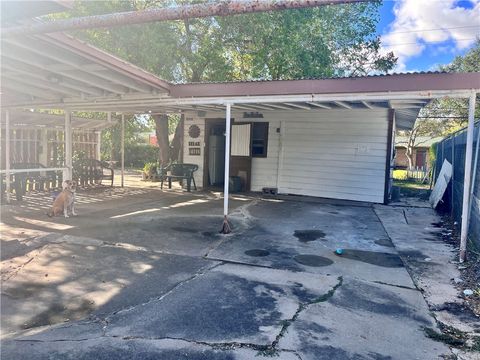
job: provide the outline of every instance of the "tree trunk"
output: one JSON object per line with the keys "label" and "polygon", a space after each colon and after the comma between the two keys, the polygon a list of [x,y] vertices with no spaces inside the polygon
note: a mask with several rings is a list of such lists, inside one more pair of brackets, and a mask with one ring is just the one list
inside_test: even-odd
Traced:
{"label": "tree trunk", "polygon": [[174,161],[178,162],[182,160],[183,137],[184,133],[184,115],[182,114],[179,122],[178,122],[172,142],[170,158],[172,162]]}
{"label": "tree trunk", "polygon": [[159,148],[159,165],[163,167],[168,165],[169,161],[169,152],[168,129],[168,117],[165,113],[161,115],[152,115],[155,121],[156,127],[156,133],[157,141]]}
{"label": "tree trunk", "polygon": [[405,152],[408,162],[408,168],[411,169],[413,168],[413,152],[417,135],[419,130],[418,126],[411,131],[408,139],[407,144],[406,152]]}

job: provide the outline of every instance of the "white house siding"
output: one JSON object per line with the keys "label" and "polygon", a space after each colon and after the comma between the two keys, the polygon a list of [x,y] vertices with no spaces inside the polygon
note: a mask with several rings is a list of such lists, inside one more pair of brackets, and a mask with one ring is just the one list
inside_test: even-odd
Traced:
{"label": "white house siding", "polygon": [[[195,184],[196,182],[197,187],[203,187],[203,173],[204,161],[205,149],[204,145],[205,135],[205,119],[197,117],[196,114],[188,113],[185,115],[184,130],[184,138],[183,145],[184,149],[183,154],[183,163],[197,164],[199,168],[194,174]],[[189,142],[200,142],[200,155],[189,155]],[[191,125],[196,125],[200,128],[200,133],[199,137],[194,139],[189,136],[188,130]]]}
{"label": "white house siding", "polygon": [[310,112],[285,113],[281,115],[285,120],[282,132],[282,145],[278,186],[279,192],[283,193],[372,202],[383,202],[384,192],[388,121],[387,110],[324,110],[326,111]]}
{"label": "white house siding", "polygon": [[[387,151],[388,110],[374,110],[326,110],[262,111],[264,117],[260,119],[244,119],[250,122],[260,121],[269,123],[268,149],[266,158],[252,158],[251,191],[261,191],[263,187],[277,187],[280,193],[382,203],[384,195],[385,167]],[[204,137],[205,119],[187,113],[185,123],[184,162],[199,164],[199,169],[195,177],[198,186],[203,186]],[[188,156],[188,147],[189,138],[188,129],[193,123],[201,128],[201,134],[197,141],[201,141],[202,152],[200,156]],[[233,112],[232,117],[237,121],[243,121],[241,112]],[[224,113],[209,113],[204,117],[221,118]]]}
{"label": "white house siding", "polygon": [[262,188],[267,187],[277,187],[279,152],[280,135],[277,131],[281,126],[281,122],[277,119],[279,115],[265,113],[263,119],[253,120],[258,121],[269,122],[267,157],[263,158],[257,157],[252,158],[251,187],[251,191],[262,191]]}

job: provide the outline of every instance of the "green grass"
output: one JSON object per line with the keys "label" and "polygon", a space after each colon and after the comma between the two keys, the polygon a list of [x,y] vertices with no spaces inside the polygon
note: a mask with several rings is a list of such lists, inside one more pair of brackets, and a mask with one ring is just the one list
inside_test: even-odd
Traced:
{"label": "green grass", "polygon": [[393,185],[401,188],[412,189],[428,190],[430,189],[430,185],[428,184],[424,184],[417,182],[413,181],[401,180],[396,180],[394,179]]}
{"label": "green grass", "polygon": [[407,180],[407,171],[405,170],[394,170],[393,173],[393,179],[396,180]]}

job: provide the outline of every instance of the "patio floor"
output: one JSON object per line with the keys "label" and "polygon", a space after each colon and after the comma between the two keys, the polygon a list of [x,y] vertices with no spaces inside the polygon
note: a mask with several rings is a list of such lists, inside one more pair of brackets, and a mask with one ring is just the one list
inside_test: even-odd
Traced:
{"label": "patio floor", "polygon": [[[49,202],[48,197],[35,196],[35,202],[2,207],[2,357],[20,359],[242,359],[277,357],[283,359],[435,359],[451,353],[448,347],[425,336],[423,328],[437,328],[422,294],[416,287],[395,247],[373,207],[277,200],[235,195],[231,203],[234,233],[220,236],[222,199],[214,193],[200,192],[185,193],[180,189],[161,191],[154,186],[149,188],[102,189],[78,194],[78,217],[49,219],[44,214]],[[343,255],[333,254],[336,248],[343,248]]]}

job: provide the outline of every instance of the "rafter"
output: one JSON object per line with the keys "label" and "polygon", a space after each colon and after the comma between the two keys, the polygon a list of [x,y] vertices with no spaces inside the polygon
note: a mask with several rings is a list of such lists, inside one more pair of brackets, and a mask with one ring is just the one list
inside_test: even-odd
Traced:
{"label": "rafter", "polygon": [[326,109],[332,109],[332,107],[327,105],[322,104],[315,102],[309,102],[307,103],[315,107]]}
{"label": "rafter", "polygon": [[311,110],[311,107],[305,105],[301,105],[293,103],[286,103],[284,104],[295,108],[297,108],[307,110]]}
{"label": "rafter", "polygon": [[334,101],[334,105],[335,104],[340,107],[347,109],[352,109],[352,106],[345,102],[341,101]]}

